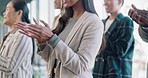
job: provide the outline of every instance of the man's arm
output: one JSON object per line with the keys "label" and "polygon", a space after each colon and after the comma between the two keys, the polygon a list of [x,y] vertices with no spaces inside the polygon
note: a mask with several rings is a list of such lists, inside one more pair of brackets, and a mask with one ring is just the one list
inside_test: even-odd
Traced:
{"label": "man's arm", "polygon": [[148,27],[144,27],[140,26],[139,29],[139,34],[143,41],[148,42]]}

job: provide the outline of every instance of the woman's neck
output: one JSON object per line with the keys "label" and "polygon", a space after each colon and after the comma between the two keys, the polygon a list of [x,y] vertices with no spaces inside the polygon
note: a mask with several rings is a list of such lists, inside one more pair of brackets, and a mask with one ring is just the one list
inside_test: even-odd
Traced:
{"label": "woman's neck", "polygon": [[10,33],[18,29],[15,25],[11,25],[10,27],[9,25],[10,31]]}
{"label": "woman's neck", "polygon": [[84,13],[84,9],[82,5],[81,0],[77,2],[73,7],[73,9],[74,13],[73,18],[77,18],[76,19],[80,18],[83,13]]}

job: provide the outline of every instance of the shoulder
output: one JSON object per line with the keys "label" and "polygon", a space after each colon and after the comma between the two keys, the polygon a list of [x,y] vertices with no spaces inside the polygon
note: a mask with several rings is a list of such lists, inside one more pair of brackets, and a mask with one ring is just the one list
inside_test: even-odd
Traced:
{"label": "shoulder", "polygon": [[127,16],[123,16],[119,18],[118,24],[122,26],[128,27],[132,27],[132,29],[134,25],[132,19]]}
{"label": "shoulder", "polygon": [[88,16],[86,20],[86,24],[93,25],[102,26],[103,28],[103,23],[98,15],[93,13],[87,12],[85,12],[89,15]]}
{"label": "shoulder", "polygon": [[129,22],[133,22],[132,19],[127,16],[123,16],[121,19],[121,21]]}
{"label": "shoulder", "polygon": [[14,35],[15,39],[18,40],[23,40],[27,41],[31,41],[33,40],[29,37],[25,35],[20,33],[19,30],[17,30]]}
{"label": "shoulder", "polygon": [[96,22],[101,21],[98,15],[93,13],[87,12],[86,13],[88,14],[88,18],[87,19],[91,22]]}

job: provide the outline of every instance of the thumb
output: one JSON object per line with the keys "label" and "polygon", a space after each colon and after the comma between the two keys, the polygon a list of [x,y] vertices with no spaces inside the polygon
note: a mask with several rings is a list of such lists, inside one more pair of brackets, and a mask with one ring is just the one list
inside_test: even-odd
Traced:
{"label": "thumb", "polygon": [[134,10],[137,10],[136,6],[132,4],[133,5],[131,5]]}
{"label": "thumb", "polygon": [[42,20],[39,21],[45,25],[45,27],[49,27],[47,23],[46,23]]}

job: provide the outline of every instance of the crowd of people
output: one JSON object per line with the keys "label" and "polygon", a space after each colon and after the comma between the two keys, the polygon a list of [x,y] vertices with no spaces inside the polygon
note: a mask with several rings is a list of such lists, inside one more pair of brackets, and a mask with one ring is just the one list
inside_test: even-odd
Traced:
{"label": "crowd of people", "polygon": [[[119,11],[124,4],[124,0],[104,0],[104,6],[106,11],[109,15],[104,19],[100,19],[100,18],[95,9],[93,0],[54,0],[55,9],[60,9],[60,14],[55,18],[53,26],[49,26],[44,20],[40,20],[41,24],[34,19],[33,18],[34,24],[30,22],[28,17],[29,11],[27,4],[24,0],[11,0],[7,5],[4,13],[3,14],[3,24],[9,27],[10,31],[4,37],[2,42],[0,45],[0,78],[33,78],[32,64],[33,60],[32,59],[35,54],[39,54],[46,63],[46,67],[48,78],[132,78],[132,62],[135,42],[133,34],[134,26],[133,21],[139,24],[139,34],[143,40],[143,41],[148,42],[148,11],[144,10],[137,9],[134,4],[131,8],[128,13],[129,17],[124,15]],[[37,51],[35,51],[35,46],[37,46]],[[92,68],[92,63],[94,65]]]}

